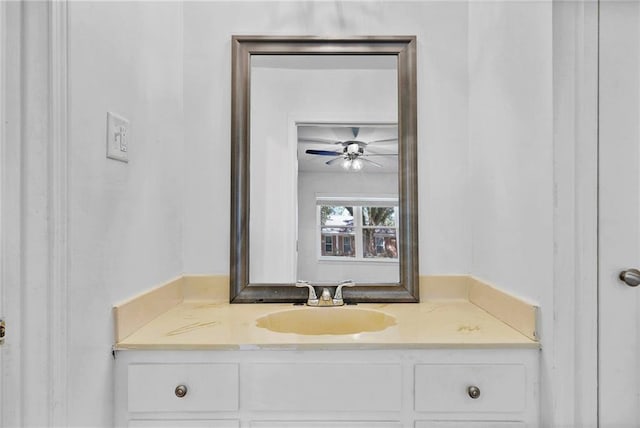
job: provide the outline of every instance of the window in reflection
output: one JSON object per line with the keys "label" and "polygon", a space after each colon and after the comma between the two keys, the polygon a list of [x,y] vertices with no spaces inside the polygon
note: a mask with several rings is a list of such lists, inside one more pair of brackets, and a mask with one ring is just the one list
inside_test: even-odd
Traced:
{"label": "window in reflection", "polygon": [[356,257],[354,249],[355,245],[355,235],[353,211],[353,207],[320,205],[320,230],[322,246],[321,252],[321,256],[344,257]]}
{"label": "window in reflection", "polygon": [[381,260],[398,261],[397,216],[397,206],[389,205],[397,202],[390,198],[386,206],[372,206],[370,201],[361,201],[348,205],[324,205],[321,200],[317,200],[319,240],[319,260],[329,259],[336,260],[340,259],[366,261]]}
{"label": "window in reflection", "polygon": [[397,234],[396,215],[397,207],[362,207],[363,241],[363,253],[364,258],[380,258],[397,259]]}

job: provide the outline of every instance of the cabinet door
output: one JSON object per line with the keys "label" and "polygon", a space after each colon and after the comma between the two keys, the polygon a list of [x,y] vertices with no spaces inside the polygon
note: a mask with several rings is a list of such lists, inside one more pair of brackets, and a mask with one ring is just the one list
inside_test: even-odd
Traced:
{"label": "cabinet door", "polygon": [[505,422],[491,421],[483,422],[461,421],[415,421],[415,428],[525,428],[525,424],[520,422]]}
{"label": "cabinet door", "polygon": [[128,423],[129,428],[239,428],[239,420],[133,420]]}
{"label": "cabinet door", "polygon": [[253,428],[402,428],[402,423],[395,421],[252,421],[250,427]]}
{"label": "cabinet door", "polygon": [[276,411],[308,413],[310,405],[315,405],[332,412],[371,412],[400,411],[402,407],[402,369],[400,364],[378,364],[364,363],[356,364],[321,362],[317,363],[261,363],[249,364],[243,373],[246,389],[246,400],[243,404],[248,411]]}

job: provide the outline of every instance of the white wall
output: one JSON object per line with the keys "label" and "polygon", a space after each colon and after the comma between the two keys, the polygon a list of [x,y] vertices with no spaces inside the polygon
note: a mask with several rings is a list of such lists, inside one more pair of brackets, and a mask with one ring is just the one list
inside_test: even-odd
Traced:
{"label": "white wall", "polygon": [[420,274],[470,273],[471,239],[467,197],[467,7],[465,2],[388,2],[190,2],[184,4],[185,150],[186,173],[184,247],[184,271],[191,273],[229,274],[229,235],[230,83],[230,39],[232,34],[295,34],[328,35],[413,34],[417,36],[418,102],[418,158],[420,205]]}
{"label": "white wall", "polygon": [[516,295],[540,301],[553,279],[553,128],[552,33],[551,4],[544,2],[470,2],[469,7],[469,156],[472,235],[472,273]]}
{"label": "white wall", "polygon": [[[506,291],[540,305],[540,320],[537,333],[542,341],[541,387],[542,425],[551,426],[558,421],[557,414],[573,415],[574,409],[557,409],[561,382],[556,381],[561,371],[555,371],[559,362],[556,346],[559,337],[554,318],[554,271],[556,252],[554,229],[555,200],[554,127],[554,59],[552,2],[477,2],[469,3],[469,154],[472,231],[472,273]],[[573,227],[571,223],[558,227]],[[573,370],[571,366],[562,369]]]}
{"label": "white wall", "polygon": [[[113,337],[111,305],[182,273],[182,194],[184,187],[182,36],[182,3],[156,2],[68,2],[69,59],[69,296],[68,307],[69,368],[68,391],[69,424],[76,426],[108,426],[112,424],[113,378],[111,348]],[[106,111],[112,111],[130,119],[129,164],[105,158]]]}
{"label": "white wall", "polygon": [[[316,196],[320,194],[335,196],[350,196],[359,195],[363,197],[397,196],[398,185],[397,174],[391,173],[372,173],[366,174],[364,170],[359,173],[343,173],[307,172],[299,174],[298,199],[298,247],[297,278],[312,282],[329,282],[334,284],[350,278],[356,282],[387,283],[397,283],[399,279],[399,266],[397,262],[381,261],[369,261],[359,262],[344,260],[336,261],[318,260],[320,247],[319,238],[319,231],[316,218]],[[353,188],[359,189],[354,193]]]}

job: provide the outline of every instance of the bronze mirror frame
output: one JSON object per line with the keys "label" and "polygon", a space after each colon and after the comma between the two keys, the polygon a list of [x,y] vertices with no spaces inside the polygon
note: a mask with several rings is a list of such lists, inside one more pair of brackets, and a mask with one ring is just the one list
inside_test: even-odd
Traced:
{"label": "bronze mirror frame", "polygon": [[231,303],[261,303],[306,302],[308,289],[297,288],[292,284],[265,284],[249,283],[249,259],[250,161],[250,67],[252,55],[393,55],[397,56],[398,86],[398,151],[399,173],[399,284],[361,284],[344,291],[344,300],[349,303],[360,302],[419,302],[417,156],[416,39],[412,36],[361,36],[332,38],[328,37],[248,36],[233,36],[231,43],[232,55],[231,170],[230,299]]}

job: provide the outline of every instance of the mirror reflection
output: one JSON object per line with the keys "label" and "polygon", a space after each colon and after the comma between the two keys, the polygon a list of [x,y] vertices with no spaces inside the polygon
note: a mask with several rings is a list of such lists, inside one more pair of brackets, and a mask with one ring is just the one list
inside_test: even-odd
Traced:
{"label": "mirror reflection", "polygon": [[319,284],[351,279],[357,282],[398,284],[399,280],[398,127],[397,55],[251,55],[250,88],[249,171],[250,203],[249,222],[249,280],[257,284],[291,284],[300,279]]}
{"label": "mirror reflection", "polygon": [[398,163],[397,124],[359,125],[355,124],[345,125],[298,125],[298,250],[297,277],[315,283],[336,283],[346,278],[359,282],[372,282],[395,283],[399,282],[398,247]]}

